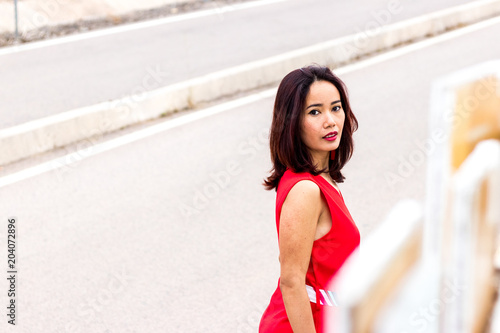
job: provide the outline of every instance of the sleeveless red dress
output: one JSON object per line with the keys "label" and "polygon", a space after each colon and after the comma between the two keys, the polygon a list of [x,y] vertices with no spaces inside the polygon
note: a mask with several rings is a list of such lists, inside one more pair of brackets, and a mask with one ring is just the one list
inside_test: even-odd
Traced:
{"label": "sleeveless red dress", "polygon": [[[306,288],[309,298],[317,333],[324,332],[323,318],[331,311],[333,315],[334,308],[338,305],[335,291],[325,289],[329,282],[347,258],[360,243],[360,234],[344,202],[342,195],[324,178],[320,175],[315,176],[309,173],[294,173],[288,168],[280,180],[277,190],[276,205],[276,223],[279,237],[279,226],[281,209],[286,197],[291,189],[299,180],[310,180],[317,184],[326,200],[332,217],[332,226],[330,231],[322,237],[314,241],[311,254],[311,258],[306,276]],[[293,331],[288,320],[278,280],[278,286],[271,298],[270,303],[264,313],[259,326],[259,333],[288,333]]]}

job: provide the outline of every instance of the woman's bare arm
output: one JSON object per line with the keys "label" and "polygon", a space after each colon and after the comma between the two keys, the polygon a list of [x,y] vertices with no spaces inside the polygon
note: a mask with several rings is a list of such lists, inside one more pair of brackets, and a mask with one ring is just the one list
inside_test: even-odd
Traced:
{"label": "woman's bare arm", "polygon": [[280,280],[280,287],[283,297],[285,308],[294,333],[310,333],[315,332],[314,323],[309,299],[305,285],[306,275],[308,268],[318,220],[321,213],[321,193],[319,187],[312,181],[304,180],[295,184],[288,194],[283,204],[280,217],[279,236],[280,262],[281,269]]}

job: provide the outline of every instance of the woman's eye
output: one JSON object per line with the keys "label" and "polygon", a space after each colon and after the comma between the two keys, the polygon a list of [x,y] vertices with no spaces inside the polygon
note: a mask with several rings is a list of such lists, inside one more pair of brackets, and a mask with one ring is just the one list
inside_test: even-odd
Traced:
{"label": "woman's eye", "polygon": [[309,114],[314,115],[320,114],[319,113],[319,111],[317,110],[311,110],[309,113]]}
{"label": "woman's eye", "polygon": [[335,106],[331,109],[334,111],[339,111],[341,108],[341,106],[337,106],[339,105]]}

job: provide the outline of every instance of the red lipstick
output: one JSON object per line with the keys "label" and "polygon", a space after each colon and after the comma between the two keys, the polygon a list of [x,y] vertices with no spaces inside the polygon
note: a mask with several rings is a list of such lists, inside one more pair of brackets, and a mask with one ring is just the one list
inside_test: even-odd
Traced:
{"label": "red lipstick", "polygon": [[338,138],[337,137],[338,132],[334,131],[335,132],[331,132],[324,136],[323,138],[329,141],[334,141]]}

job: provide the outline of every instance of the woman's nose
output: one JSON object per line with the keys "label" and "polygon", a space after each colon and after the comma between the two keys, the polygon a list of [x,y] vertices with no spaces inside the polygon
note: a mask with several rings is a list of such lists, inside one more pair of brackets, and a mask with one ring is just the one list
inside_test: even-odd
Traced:
{"label": "woman's nose", "polygon": [[336,124],[334,116],[332,113],[328,112],[327,114],[326,112],[325,126],[327,127],[332,126],[333,128]]}

